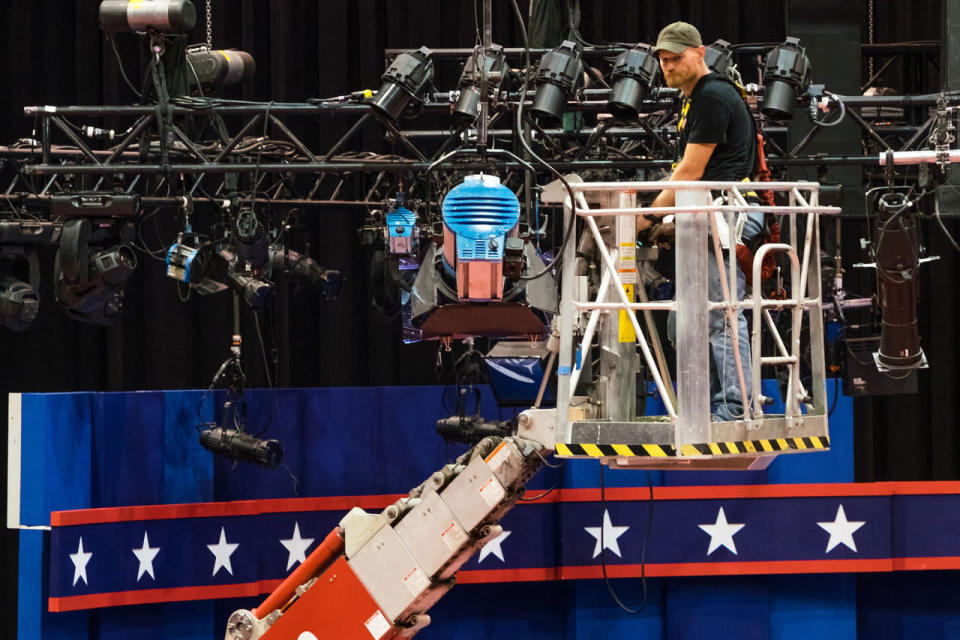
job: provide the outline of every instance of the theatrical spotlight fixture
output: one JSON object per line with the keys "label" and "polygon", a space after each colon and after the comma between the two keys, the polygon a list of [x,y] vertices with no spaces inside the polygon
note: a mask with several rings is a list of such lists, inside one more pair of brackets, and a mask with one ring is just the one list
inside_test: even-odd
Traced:
{"label": "theatrical spotlight fixture", "polygon": [[878,296],[882,314],[880,349],[874,356],[879,371],[900,371],[927,367],[927,362],[920,343],[918,326],[917,305],[919,294],[919,280],[918,276],[920,239],[917,218],[910,209],[912,204],[903,193],[890,191],[879,198],[876,233],[876,267]]}
{"label": "theatrical spotlight fixture", "polygon": [[246,265],[250,270],[259,272],[270,260],[268,244],[264,227],[257,217],[254,210],[248,207],[242,207],[239,211],[234,224],[234,236],[237,255]]}
{"label": "theatrical spotlight fixture", "polygon": [[471,122],[478,117],[481,98],[481,74],[485,73],[487,77],[487,97],[496,96],[506,74],[507,67],[503,48],[499,45],[492,45],[488,48],[475,50],[468,59],[459,80],[459,97],[454,108],[454,116],[464,122]]}
{"label": "theatrical spotlight fixture", "polygon": [[199,435],[199,442],[206,449],[217,455],[221,455],[234,460],[244,461],[260,465],[267,469],[273,469],[281,462],[284,452],[280,443],[276,439],[263,440],[240,430],[213,425],[207,425],[212,428],[202,430]]}
{"label": "theatrical spotlight fixture", "polygon": [[326,299],[335,299],[341,291],[343,278],[339,271],[322,267],[309,257],[279,245],[273,245],[271,249],[271,267],[288,273],[293,278],[318,288]]}
{"label": "theatrical spotlight fixture", "polygon": [[108,32],[143,32],[154,31],[164,33],[184,33],[192,30],[196,23],[196,10],[191,0],[102,0],[99,9],[99,25],[102,30]]}
{"label": "theatrical spotlight fixture", "polygon": [[39,310],[39,297],[31,285],[10,276],[0,277],[0,324],[13,331],[25,331],[37,317]]}
{"label": "theatrical spotlight fixture", "polygon": [[637,118],[642,103],[648,91],[657,79],[659,71],[659,64],[656,56],[652,54],[648,45],[639,45],[620,54],[616,59],[612,72],[613,86],[608,103],[608,110],[619,120],[631,120]]}
{"label": "theatrical spotlight fixture", "polygon": [[433,79],[434,69],[431,50],[425,46],[415,51],[403,53],[395,58],[382,77],[383,83],[377,93],[370,101],[371,108],[390,120],[396,121],[410,102],[414,100],[418,102],[422,101],[424,92]]}
{"label": "theatrical spotlight fixture", "polygon": [[199,84],[202,90],[206,92],[229,86],[252,79],[255,74],[256,66],[253,57],[245,51],[232,50],[212,50],[203,45],[187,50],[187,64],[192,70],[190,80]]}
{"label": "theatrical spotlight fixture", "polygon": [[582,49],[579,44],[565,40],[561,45],[544,55],[541,59],[536,76],[537,89],[530,111],[538,116],[558,119],[562,117],[567,101],[573,97],[574,90],[581,81],[583,67],[581,59]]}
{"label": "theatrical spotlight fixture", "polygon": [[227,283],[241,295],[248,306],[253,309],[261,309],[269,299],[273,292],[273,283],[247,274],[239,273],[231,269],[226,276]]}
{"label": "theatrical spotlight fixture", "polygon": [[119,245],[91,254],[87,266],[79,265],[81,272],[72,272],[64,265],[70,263],[62,241],[55,262],[54,290],[58,301],[73,319],[103,326],[114,326],[122,312],[123,288],[137,264],[136,255],[130,247]]}
{"label": "theatrical spotlight fixture", "polygon": [[212,252],[203,252],[199,247],[199,240],[195,234],[181,234],[176,242],[168,249],[166,258],[167,276],[189,285],[191,289],[202,295],[212,294],[226,289],[226,285],[210,277],[211,271],[209,258]]}
{"label": "theatrical spotlight fixture", "polygon": [[784,43],[771,50],[766,57],[763,70],[764,92],[762,113],[778,120],[792,119],[798,95],[806,91],[810,84],[810,64],[804,49],[800,47],[799,38],[787,37]]}
{"label": "theatrical spotlight fixture", "polygon": [[728,71],[733,65],[733,51],[729,42],[719,39],[706,47],[704,57],[704,62],[710,70],[721,75],[728,76]]}

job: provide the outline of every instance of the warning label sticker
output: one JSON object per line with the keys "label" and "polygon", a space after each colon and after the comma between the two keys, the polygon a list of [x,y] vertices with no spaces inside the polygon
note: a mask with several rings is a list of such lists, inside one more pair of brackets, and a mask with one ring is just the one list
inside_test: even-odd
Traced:
{"label": "warning label sticker", "polygon": [[493,477],[491,477],[481,486],[479,491],[481,496],[488,505],[488,506],[493,507],[501,502],[505,495],[505,491],[498,481]]}
{"label": "warning label sticker", "polygon": [[500,469],[508,460],[510,456],[510,449],[506,440],[503,440],[484,460],[494,473],[497,473]]}
{"label": "warning label sticker", "polygon": [[451,521],[441,532],[440,536],[449,550],[454,551],[462,546],[468,539],[467,533],[463,529],[457,522]]}
{"label": "warning label sticker", "polygon": [[365,625],[368,631],[375,640],[380,640],[386,633],[390,631],[391,625],[381,611],[378,609],[371,617],[366,620]]}
{"label": "warning label sticker", "polygon": [[413,595],[416,596],[423,592],[429,585],[429,579],[419,567],[415,567],[403,578],[403,582]]}

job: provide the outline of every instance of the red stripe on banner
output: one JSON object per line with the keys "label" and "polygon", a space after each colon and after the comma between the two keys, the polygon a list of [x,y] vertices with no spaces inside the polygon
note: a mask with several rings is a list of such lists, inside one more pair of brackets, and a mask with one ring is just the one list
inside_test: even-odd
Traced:
{"label": "red stripe on banner", "polygon": [[544,568],[510,569],[490,570],[461,570],[456,575],[456,582],[460,584],[481,583],[508,582],[549,581],[560,579],[560,567],[546,567]]}
{"label": "red stripe on banner", "polygon": [[[131,521],[188,518],[240,516],[305,511],[331,511],[348,510],[355,506],[367,509],[382,509],[405,495],[393,494],[257,500],[247,501],[120,507],[51,512],[51,526],[70,526]],[[866,483],[752,485],[673,487],[653,487],[654,500],[681,500],[868,496],[919,495],[941,495],[960,494],[960,481],[944,481],[940,482],[888,482]],[[553,504],[563,502],[598,502],[602,496],[597,488],[555,490],[544,496],[519,504]],[[647,487],[612,487],[605,490],[605,501],[646,501],[650,495]]]}
{"label": "red stripe on banner", "polygon": [[893,559],[893,569],[897,571],[936,570],[947,570],[960,569],[960,558],[956,557],[914,557],[910,558],[897,558]]}
{"label": "red stripe on banner", "polygon": [[148,520],[177,519],[208,517],[247,516],[274,513],[309,511],[333,511],[348,510],[355,506],[367,509],[383,509],[405,495],[392,495],[341,496],[308,498],[278,499],[266,500],[155,505],[89,509],[51,512],[51,526],[70,526]]}
{"label": "red stripe on banner", "polygon": [[[873,559],[821,560],[797,561],[775,561],[647,564],[644,568],[644,574],[648,577],[675,577],[686,576],[820,573],[890,572],[894,569],[894,560],[889,558]],[[562,580],[603,578],[603,571],[600,565],[564,567],[560,569]],[[607,565],[607,575],[612,578],[633,577],[641,577],[641,565],[637,564],[627,565]]]}
{"label": "red stripe on banner", "polygon": [[255,596],[261,594],[258,582],[234,584],[153,589],[48,598],[49,612],[62,612],[96,608],[164,602],[213,599]]}
{"label": "red stripe on banner", "polygon": [[[737,485],[653,487],[654,500],[748,499],[760,498],[863,496],[887,496],[902,493],[918,494],[935,493],[960,493],[960,482],[932,483],[897,483],[882,482],[874,483],[798,484],[768,485]],[[649,497],[649,487],[613,487],[605,490],[604,495],[605,501],[646,501]],[[558,496],[550,502],[600,502],[600,489],[595,488],[579,489],[561,489]],[[949,484],[953,487],[930,487],[920,486],[902,487],[908,491],[895,491],[901,485],[932,485]]]}

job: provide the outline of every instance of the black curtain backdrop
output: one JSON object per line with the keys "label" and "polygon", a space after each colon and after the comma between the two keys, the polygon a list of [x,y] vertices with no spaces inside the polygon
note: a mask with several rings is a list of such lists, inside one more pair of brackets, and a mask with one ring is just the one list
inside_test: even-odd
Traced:
{"label": "black curtain backdrop", "polygon": [[[41,315],[24,334],[0,329],[0,404],[6,405],[7,392],[162,389],[205,387],[228,352],[233,315],[229,293],[180,301],[174,281],[165,277],[162,265],[141,254],[141,266],[128,285],[123,323],[110,330],[69,321],[54,300],[50,278],[53,251],[44,251]],[[213,43],[217,48],[237,48],[252,52],[257,64],[256,81],[234,97],[296,101],[377,87],[384,68],[384,48],[463,47],[475,43],[473,0],[213,0]],[[364,256],[356,231],[366,212],[356,209],[315,209],[303,213],[311,255],[322,264],[343,270],[347,278],[341,298],[326,303],[314,292],[280,281],[280,292],[262,322],[268,360],[275,351],[279,386],[426,384],[437,382],[435,344],[405,345],[373,309]],[[960,462],[954,417],[958,408],[957,255],[931,224],[924,228],[930,250],[945,259],[922,268],[921,330],[931,369],[921,374],[918,394],[856,402],[857,478],[863,480],[956,478]],[[0,145],[31,135],[34,123],[21,115],[24,104],[130,104],[134,98],[121,79],[109,45],[97,26],[98,0],[50,2],[6,0],[0,10]],[[789,3],[764,0],[583,0],[581,32],[586,41],[653,42],[660,27],[679,18],[699,25],[705,41],[778,42],[784,39]],[[940,0],[876,3],[874,38],[878,42],[939,38]],[[297,132],[315,150],[331,144],[350,126],[351,119],[332,117],[297,123]],[[265,386],[264,366],[250,312],[243,312],[244,364],[252,386]],[[507,46],[522,45],[508,0],[494,1],[494,41]],[[15,605],[16,533],[5,531],[2,581],[8,613]],[[139,55],[135,36],[123,34],[117,40],[129,74],[138,77]],[[172,240],[175,223],[172,211],[157,215],[159,235],[148,238],[156,249]],[[379,129],[370,125],[350,148],[375,149],[383,147]],[[912,70],[895,63],[888,73],[891,84],[908,85]],[[197,0],[198,24],[189,42],[204,41],[204,0]],[[453,88],[457,69],[440,73],[438,88]],[[12,616],[3,616],[0,637],[15,637]],[[520,0],[521,11],[528,16],[529,0]],[[867,42],[867,17],[863,16],[863,42]],[[1,463],[5,477],[6,437]]]}

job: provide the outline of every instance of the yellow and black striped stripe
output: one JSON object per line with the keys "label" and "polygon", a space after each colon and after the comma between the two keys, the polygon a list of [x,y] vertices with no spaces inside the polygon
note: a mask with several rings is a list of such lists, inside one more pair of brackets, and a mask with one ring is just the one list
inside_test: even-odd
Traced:
{"label": "yellow and black striped stripe", "polygon": [[683,445],[679,452],[673,445],[663,444],[604,444],[582,443],[571,444],[557,443],[557,455],[564,456],[593,457],[595,458],[619,456],[628,457],[674,457],[734,455],[775,453],[790,450],[822,450],[829,449],[829,437],[821,436],[718,442]]}

